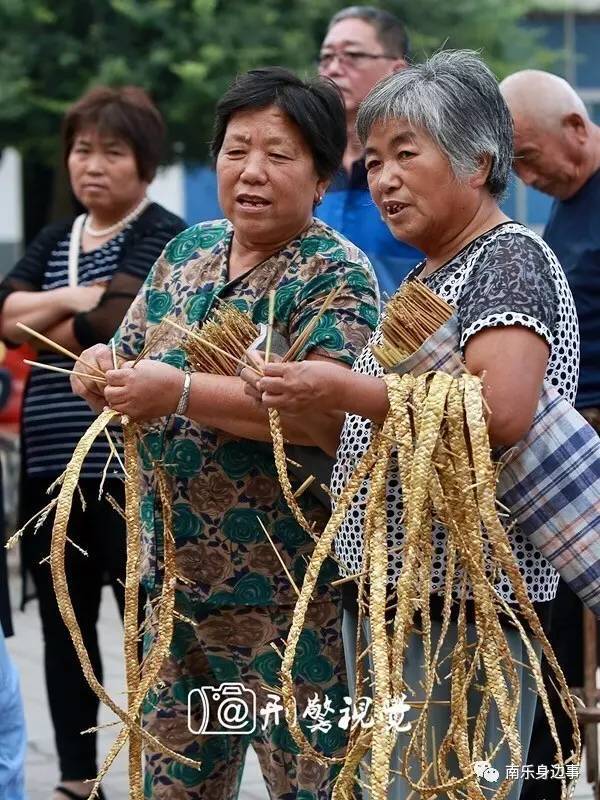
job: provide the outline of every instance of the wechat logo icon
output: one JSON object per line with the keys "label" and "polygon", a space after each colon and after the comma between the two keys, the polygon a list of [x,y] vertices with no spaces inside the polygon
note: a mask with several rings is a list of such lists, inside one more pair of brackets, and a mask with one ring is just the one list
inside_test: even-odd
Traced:
{"label": "wechat logo icon", "polygon": [[488,782],[495,783],[499,780],[499,771],[493,767],[491,765],[488,761],[483,760],[481,761],[474,762],[473,767],[476,776],[480,779],[484,779]]}

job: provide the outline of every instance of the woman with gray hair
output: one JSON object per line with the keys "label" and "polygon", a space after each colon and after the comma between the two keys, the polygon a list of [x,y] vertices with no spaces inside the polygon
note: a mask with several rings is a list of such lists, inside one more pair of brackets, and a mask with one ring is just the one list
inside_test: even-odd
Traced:
{"label": "woman with gray hair", "polygon": [[[418,277],[435,293],[456,308],[462,354],[468,371],[482,377],[492,446],[511,446],[523,438],[531,427],[544,381],[550,382],[569,402],[574,402],[578,367],[578,331],[573,300],[558,260],[544,242],[530,230],[508,219],[497,205],[506,188],[512,161],[512,122],[494,76],[475,52],[440,52],[423,64],[407,68],[380,83],[362,103],[357,120],[358,135],[365,147],[370,192],[392,234],[422,251],[426,257],[406,279]],[[333,497],[340,495],[361,456],[370,445],[373,425],[382,424],[389,409],[384,373],[368,345],[382,341],[380,326],[350,372],[316,362],[268,364],[260,381],[248,376],[248,390],[266,406],[291,414],[305,415],[315,408],[346,411],[332,482]],[[557,586],[558,574],[516,526],[507,528],[511,546],[529,595],[543,621]],[[336,543],[337,554],[352,575],[361,573],[365,504],[368,488],[366,481],[349,508]],[[527,751],[536,700],[526,652],[515,627],[506,632],[521,684],[520,735],[523,754]],[[389,555],[388,582],[394,588],[402,565],[403,507],[399,475],[389,473],[387,490]],[[431,610],[433,644],[439,636],[446,567],[446,529],[434,521]],[[420,636],[411,636],[404,666],[406,683],[415,692],[408,702],[418,701],[424,656]],[[508,749],[493,726],[485,734],[486,747],[501,744],[493,764],[500,774],[482,772],[481,788],[494,789],[494,782],[509,777]],[[449,681],[441,677],[432,719],[441,731],[449,728]],[[493,578],[497,596],[511,605],[516,600],[509,579],[500,573]],[[353,662],[357,619],[351,608],[345,613],[349,662]],[[413,794],[403,777],[397,776],[388,796],[400,800]],[[456,629],[445,639],[444,652],[452,652]],[[508,798],[518,799],[521,781],[516,779]],[[409,741],[406,735],[398,742],[399,755]],[[483,699],[469,696],[469,707]],[[467,610],[467,620],[473,624],[472,608]]]}

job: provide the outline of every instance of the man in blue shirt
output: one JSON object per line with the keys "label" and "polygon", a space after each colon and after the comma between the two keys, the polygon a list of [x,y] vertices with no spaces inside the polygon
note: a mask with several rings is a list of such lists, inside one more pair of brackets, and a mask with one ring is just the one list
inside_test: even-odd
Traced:
{"label": "man in blue shirt", "polygon": [[408,53],[408,37],[403,25],[398,19],[388,12],[368,6],[352,6],[338,12],[331,20],[319,57],[319,73],[332,80],[342,92],[345,101],[348,142],[343,161],[343,167],[334,178],[316,214],[320,218],[344,235],[365,252],[373,264],[382,294],[391,295],[407,273],[420,259],[420,252],[395,239],[388,230],[369,194],[363,149],[355,130],[356,113],[361,102],[376,84],[384,78],[405,67]]}
{"label": "man in blue shirt", "polygon": [[5,800],[24,800],[25,796],[24,777],[24,762],[26,746],[26,737],[24,717],[17,673],[6,648],[2,626],[0,626],[0,799]]}
{"label": "man in blue shirt", "polygon": [[[535,70],[526,70],[510,76],[502,82],[501,89],[511,111],[515,126],[514,169],[523,182],[556,198],[543,236],[556,254],[566,274],[577,308],[581,346],[580,373],[576,407],[600,433],[600,224],[600,128],[591,122],[584,104],[569,84],[555,75]],[[570,686],[583,686],[583,667],[582,604],[562,580],[553,607],[549,638]],[[555,760],[555,747],[539,703],[527,763],[536,766],[550,766]],[[570,725],[558,702],[552,702],[564,755],[569,751]],[[538,800],[541,788],[536,780],[525,782],[520,800]],[[560,781],[545,781],[542,793],[547,800],[560,799]]]}

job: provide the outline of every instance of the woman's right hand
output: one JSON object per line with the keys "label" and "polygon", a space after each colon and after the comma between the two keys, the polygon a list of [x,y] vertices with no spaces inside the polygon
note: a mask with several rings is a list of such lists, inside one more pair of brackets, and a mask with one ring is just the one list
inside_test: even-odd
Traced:
{"label": "woman's right hand", "polygon": [[[97,376],[97,369],[103,374],[114,368],[112,351],[110,347],[104,344],[97,344],[82,352],[73,369],[76,372]],[[77,395],[83,398],[96,413],[100,413],[107,404],[104,395],[104,389],[106,384],[91,380],[72,374],[70,378],[72,391]],[[95,366],[96,370],[90,369]]]}

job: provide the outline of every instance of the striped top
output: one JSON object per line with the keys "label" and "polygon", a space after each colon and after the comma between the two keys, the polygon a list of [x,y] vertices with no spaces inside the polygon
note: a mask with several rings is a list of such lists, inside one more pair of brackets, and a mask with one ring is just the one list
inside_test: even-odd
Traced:
{"label": "striped top", "polygon": [[[80,438],[96,417],[85,401],[72,393],[68,376],[33,367],[30,376],[24,401],[22,428],[26,471],[29,476],[57,476],[64,471]],[[112,239],[97,249],[79,256],[78,283],[82,285],[110,281],[119,263],[126,228]],[[57,243],[49,258],[42,290],[51,290],[68,285],[68,256],[70,233]],[[85,478],[100,478],[109,455],[109,446],[106,438],[101,438],[94,444],[84,463],[81,476]],[[74,367],[71,360],[58,354],[43,351],[36,357],[39,362],[68,369]]]}
{"label": "striped top", "polygon": [[[96,308],[73,315],[73,333],[83,350],[99,342],[107,342],[118,327],[152,267],[169,241],[186,228],[184,221],[156,203],[151,203],[143,213],[111,240],[93,251],[79,256],[78,277],[81,285],[107,281],[107,288]],[[30,476],[45,476],[54,479],[64,471],[77,442],[94,417],[86,403],[71,393],[68,376],[33,368],[26,391],[22,423],[22,442],[26,472]],[[46,291],[66,286],[68,282],[68,250],[73,219],[47,225],[30,244],[22,257],[0,284],[0,313],[8,296],[15,291]],[[94,448],[84,464],[82,476],[88,478],[100,478],[108,453],[107,443],[103,442]],[[36,357],[38,361],[70,369],[74,364],[56,354],[43,352]]]}

